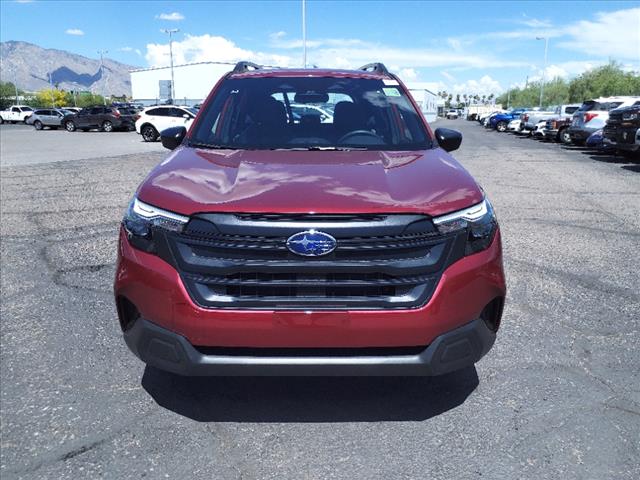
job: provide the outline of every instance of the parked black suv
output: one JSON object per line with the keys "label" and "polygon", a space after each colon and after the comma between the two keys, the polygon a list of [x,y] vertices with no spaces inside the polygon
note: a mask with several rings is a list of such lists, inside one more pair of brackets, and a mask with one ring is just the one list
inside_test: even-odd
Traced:
{"label": "parked black suv", "polygon": [[609,113],[609,117],[603,131],[604,143],[630,156],[640,157],[640,100],[633,105],[613,110]]}
{"label": "parked black suv", "polygon": [[64,117],[62,124],[67,131],[72,132],[78,129],[85,131],[92,129],[99,129],[106,132],[110,132],[118,129],[131,130],[135,128],[135,122],[136,118],[131,110],[126,108],[119,108],[111,106],[94,106],[85,108],[76,114],[71,114]]}

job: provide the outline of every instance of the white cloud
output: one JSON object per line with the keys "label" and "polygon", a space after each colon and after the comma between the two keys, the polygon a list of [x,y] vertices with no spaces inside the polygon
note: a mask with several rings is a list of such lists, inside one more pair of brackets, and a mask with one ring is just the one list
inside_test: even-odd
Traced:
{"label": "white cloud", "polygon": [[415,81],[418,77],[418,75],[414,68],[404,68],[399,71],[399,76],[404,82]]}
{"label": "white cloud", "polygon": [[85,34],[83,30],[74,28],[70,29],[67,29],[65,32],[66,34],[74,36],[82,36]]}
{"label": "white cloud", "polygon": [[118,51],[125,52],[133,52],[137,54],[138,56],[142,56],[142,53],[140,49],[135,49],[129,46],[125,46],[118,49]]}
{"label": "white cloud", "polygon": [[[220,36],[213,36],[206,34],[201,36],[186,35],[182,41],[173,41],[173,52],[175,64],[181,64],[208,61],[229,62],[236,62],[240,60],[248,60],[270,65],[288,66],[293,62],[289,56],[270,54],[243,49],[230,40]],[[147,44],[147,51],[145,57],[150,66],[166,66],[170,64],[169,48],[168,44]]]}
{"label": "white cloud", "polygon": [[517,20],[516,23],[533,28],[551,28],[553,25],[551,21],[547,20],[543,20],[535,18],[530,18],[525,15],[523,20]]}
{"label": "white cloud", "polygon": [[470,80],[453,86],[450,93],[471,94],[477,94],[481,95],[490,94],[498,94],[504,90],[498,81],[487,75],[485,75],[478,80]]}
{"label": "white cloud", "polygon": [[559,47],[594,55],[632,60],[637,64],[640,63],[640,8],[632,8],[630,9],[596,13],[594,21],[585,20],[576,22],[568,26],[563,30],[570,39],[558,43]]}
{"label": "white cloud", "polygon": [[273,41],[276,41],[283,38],[287,35],[285,31],[277,31],[279,32],[274,32],[269,34],[269,38]]}
{"label": "white cloud", "polygon": [[456,78],[448,72],[444,70],[440,72],[442,76],[443,76],[448,80],[454,82],[452,81],[456,81]]}
{"label": "white cloud", "polygon": [[162,13],[156,16],[155,18],[160,20],[173,21],[181,21],[185,19],[184,15],[178,12],[174,12],[170,13]]}

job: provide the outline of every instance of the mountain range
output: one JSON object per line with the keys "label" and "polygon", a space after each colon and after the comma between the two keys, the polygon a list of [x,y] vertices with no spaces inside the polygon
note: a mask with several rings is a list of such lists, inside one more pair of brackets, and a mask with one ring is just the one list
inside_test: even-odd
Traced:
{"label": "mountain range", "polygon": [[101,72],[99,59],[93,59],[62,50],[52,49],[46,49],[31,43],[19,41],[8,41],[0,43],[0,58],[1,62],[0,75],[0,81],[16,83],[19,88],[28,92],[34,92],[45,88],[49,88],[51,84],[65,90],[88,91],[99,94],[114,95],[131,95],[131,85],[129,71],[140,67],[128,65],[104,58],[103,63],[103,72]]}

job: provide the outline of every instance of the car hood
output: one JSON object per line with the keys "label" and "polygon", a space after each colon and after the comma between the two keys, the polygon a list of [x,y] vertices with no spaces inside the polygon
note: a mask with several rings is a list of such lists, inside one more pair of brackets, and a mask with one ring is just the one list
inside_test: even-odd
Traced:
{"label": "car hood", "polygon": [[380,213],[415,212],[438,215],[461,209],[481,201],[484,196],[479,186],[465,169],[445,151],[439,148],[420,151],[313,151],[203,150],[180,146],[163,162],[156,167],[138,189],[138,196],[143,202],[185,215],[203,212],[313,213]]}

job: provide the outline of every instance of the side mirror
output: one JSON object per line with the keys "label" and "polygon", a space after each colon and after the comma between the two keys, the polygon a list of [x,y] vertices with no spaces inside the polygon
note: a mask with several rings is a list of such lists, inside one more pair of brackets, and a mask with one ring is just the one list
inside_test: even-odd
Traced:
{"label": "side mirror", "polygon": [[177,127],[173,127],[163,130],[160,134],[162,145],[169,150],[173,150],[179,146],[185,138],[187,131],[185,127],[179,126]]}
{"label": "side mirror", "polygon": [[437,128],[434,133],[438,143],[441,148],[448,152],[454,151],[460,147],[462,140],[462,134],[458,131],[446,128]]}
{"label": "side mirror", "polygon": [[181,116],[186,120],[190,119],[191,117],[192,119],[191,115],[190,115],[186,113]]}

